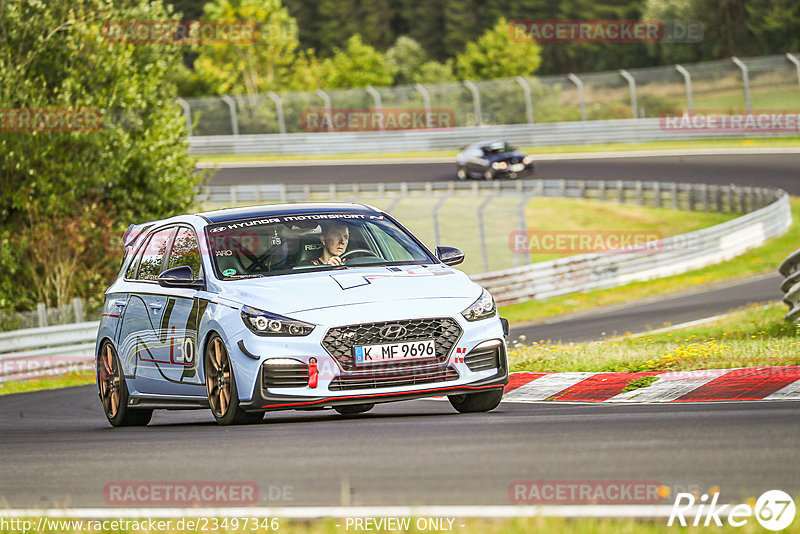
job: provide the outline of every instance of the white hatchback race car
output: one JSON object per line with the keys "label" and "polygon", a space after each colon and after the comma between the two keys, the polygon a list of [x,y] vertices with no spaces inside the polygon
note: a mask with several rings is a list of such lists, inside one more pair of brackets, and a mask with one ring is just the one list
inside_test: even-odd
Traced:
{"label": "white hatchback race car", "polygon": [[256,422],[269,410],[333,408],[343,415],[365,412],[377,403],[446,395],[457,412],[491,411],[499,404],[508,376],[506,346],[507,322],[499,318],[492,296],[453,266],[464,260],[461,250],[439,246],[434,253],[388,214],[367,205],[332,203],[259,206],[187,215],[130,227],[123,237],[126,252],[120,274],[108,290],[96,347],[96,368],[99,393],[108,421],[114,426],[147,425],[154,409],[210,408],[219,424]]}

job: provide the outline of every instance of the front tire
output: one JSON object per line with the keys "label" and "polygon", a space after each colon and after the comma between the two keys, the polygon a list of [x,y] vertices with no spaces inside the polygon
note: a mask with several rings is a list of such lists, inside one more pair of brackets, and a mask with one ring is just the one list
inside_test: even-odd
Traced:
{"label": "front tire", "polygon": [[219,335],[214,334],[209,341],[204,352],[204,365],[206,388],[211,411],[218,424],[224,426],[235,424],[250,424],[260,421],[264,417],[264,412],[246,412],[239,407],[239,401],[235,379],[228,354],[224,343]]}
{"label": "front tire", "polygon": [[456,395],[449,395],[448,399],[453,407],[460,413],[489,412],[498,406],[503,396],[503,388],[497,388],[485,392]]}
{"label": "front tire", "polygon": [[458,179],[463,181],[467,179],[468,177],[468,173],[465,167],[459,167],[457,171],[457,177]]}
{"label": "front tire", "polygon": [[103,405],[105,415],[110,424],[115,427],[130,426],[145,426],[151,421],[153,410],[132,409],[128,406],[129,400],[129,395],[124,377],[122,373],[117,354],[110,342],[106,342],[102,347],[96,362],[96,373],[100,399]]}
{"label": "front tire", "polygon": [[491,169],[487,169],[484,173],[484,179],[488,181],[490,181],[494,179],[494,173]]}

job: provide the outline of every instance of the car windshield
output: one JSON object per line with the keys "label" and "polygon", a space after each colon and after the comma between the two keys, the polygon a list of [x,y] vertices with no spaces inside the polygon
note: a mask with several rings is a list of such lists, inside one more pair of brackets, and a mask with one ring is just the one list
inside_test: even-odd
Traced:
{"label": "car windshield", "polygon": [[483,146],[482,149],[487,156],[492,155],[503,154],[511,152],[517,149],[510,144],[503,142],[498,142]]}
{"label": "car windshield", "polygon": [[433,264],[433,260],[415,241],[410,235],[380,213],[373,212],[331,213],[320,212],[241,219],[209,225],[206,230],[208,245],[217,275],[223,280],[304,272],[312,270],[339,269],[363,266],[380,266],[406,264]]}

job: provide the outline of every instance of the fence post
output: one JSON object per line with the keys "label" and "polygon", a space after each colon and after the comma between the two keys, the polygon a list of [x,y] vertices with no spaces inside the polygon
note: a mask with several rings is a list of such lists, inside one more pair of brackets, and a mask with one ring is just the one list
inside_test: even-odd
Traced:
{"label": "fence post", "polygon": [[654,182],[653,184],[654,202],[654,206],[658,208],[662,207],[661,190],[661,186],[660,182]]}
{"label": "fence post", "polygon": [[586,121],[586,111],[585,100],[584,87],[583,83],[578,76],[572,73],[568,73],[568,79],[574,83],[578,89],[579,95],[580,112],[582,121]]}
{"label": "fence post", "polygon": [[375,89],[369,85],[364,88],[367,92],[373,99],[375,107],[376,112],[380,118],[379,123],[379,130],[384,132],[385,128],[384,123],[384,118],[382,115],[382,102],[380,93]]}
{"label": "fence post", "polygon": [[42,303],[37,303],[37,311],[38,317],[39,327],[44,327],[48,326],[47,323],[47,313],[46,304]]}
{"label": "fence post", "polygon": [[604,180],[600,180],[598,184],[598,199],[601,201],[606,201],[606,183]]}
{"label": "fence post", "polygon": [[676,182],[672,182],[671,185],[672,203],[672,207],[675,211],[679,209],[678,186]]}
{"label": "fence post", "polygon": [[617,180],[617,189],[618,203],[622,204],[626,203],[625,202],[624,183],[623,180]]}
{"label": "fence post", "polygon": [[279,130],[281,134],[285,134],[286,132],[285,120],[284,115],[282,101],[279,95],[272,91],[267,94],[275,104],[276,108],[276,112],[279,125]]}
{"label": "fence post", "polygon": [[334,131],[332,112],[331,101],[329,96],[326,92],[321,89],[317,89],[316,93],[320,98],[323,102],[325,107],[325,112],[328,119],[328,131],[330,132]]}
{"label": "fence post", "polygon": [[743,84],[745,99],[746,110],[749,116],[751,112],[751,100],[749,84],[749,78],[748,69],[746,65],[738,58],[734,56],[731,60],[741,69],[742,73]]}
{"label": "fence post", "polygon": [[73,308],[75,317],[75,322],[78,323],[84,322],[84,311],[82,299],[75,297],[72,301]]}
{"label": "fence post", "polygon": [[[543,194],[543,182],[539,179],[536,183],[536,187],[534,191],[524,196],[518,207],[518,229],[522,234],[527,235],[527,227],[525,211],[526,206],[532,197]],[[519,262],[519,254],[512,250],[512,252],[514,259],[514,266],[518,266]],[[526,251],[524,265],[531,263],[531,256],[530,251]]]}
{"label": "fence post", "polygon": [[516,76],[515,81],[522,87],[524,95],[525,100],[526,112],[526,119],[529,124],[534,124],[534,119],[530,86],[527,80],[521,76]]}
{"label": "fence post", "polygon": [[237,186],[231,184],[230,189],[230,201],[232,206],[237,204],[238,200],[237,195]]}
{"label": "fence post", "polygon": [[635,187],[637,198],[637,203],[640,207],[644,205],[644,201],[643,186],[641,181],[636,181],[635,183]]}
{"label": "fence post", "polygon": [[422,95],[426,116],[426,127],[429,128],[431,127],[430,120],[431,116],[431,112],[430,95],[427,89],[420,83],[415,83],[415,89]]}
{"label": "fence post", "polygon": [[488,251],[486,240],[484,221],[483,215],[485,209],[488,205],[497,195],[497,193],[495,193],[484,198],[484,199],[478,208],[477,215],[477,219],[479,234],[479,238],[482,256],[484,271],[482,272],[489,272],[490,270]]}
{"label": "fence post", "polygon": [[186,119],[187,136],[192,136],[192,127],[191,110],[189,105],[187,101],[180,97],[175,100],[179,103],[183,109]]}
{"label": "fence post", "polygon": [[634,119],[638,118],[637,96],[636,93],[636,85],[634,77],[625,69],[621,69],[620,72],[621,76],[626,79],[629,85],[631,103],[633,110],[633,117]]}
{"label": "fence post", "polygon": [[444,194],[435,205],[432,212],[433,227],[434,233],[434,238],[435,246],[441,246],[441,239],[439,225],[439,220],[438,215],[439,211],[450,195],[448,194]]}
{"label": "fence post", "polygon": [[477,126],[483,126],[482,119],[480,97],[479,92],[477,86],[472,82],[468,80],[464,80],[463,85],[471,92],[473,99],[474,111],[475,111]]}
{"label": "fence post", "polygon": [[703,207],[703,211],[708,212],[709,210],[709,204],[708,185],[704,183],[701,187],[703,197],[702,198]]}
{"label": "fence post", "polygon": [[232,132],[233,136],[238,136],[239,132],[237,112],[236,103],[231,97],[227,95],[223,95],[221,98],[229,107]]}
{"label": "fence post", "polygon": [[798,81],[798,87],[800,90],[800,61],[797,57],[792,54],[786,52],[786,56],[788,60],[792,62],[796,66]]}
{"label": "fence post", "polygon": [[691,77],[689,71],[682,66],[678,64],[674,66],[678,72],[684,77],[688,110],[690,114],[693,113],[693,97]]}

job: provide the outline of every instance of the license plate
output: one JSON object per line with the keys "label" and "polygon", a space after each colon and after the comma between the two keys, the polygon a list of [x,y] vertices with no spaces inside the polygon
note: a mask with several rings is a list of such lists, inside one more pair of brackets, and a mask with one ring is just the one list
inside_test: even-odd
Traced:
{"label": "license plate", "polygon": [[511,171],[518,172],[523,170],[525,166],[523,165],[525,164],[512,164],[510,167]]}
{"label": "license plate", "polygon": [[388,361],[409,360],[428,359],[435,358],[436,354],[435,344],[434,340],[417,340],[419,341],[357,346],[354,347],[354,355],[356,365],[368,365],[376,363],[384,363]]}

